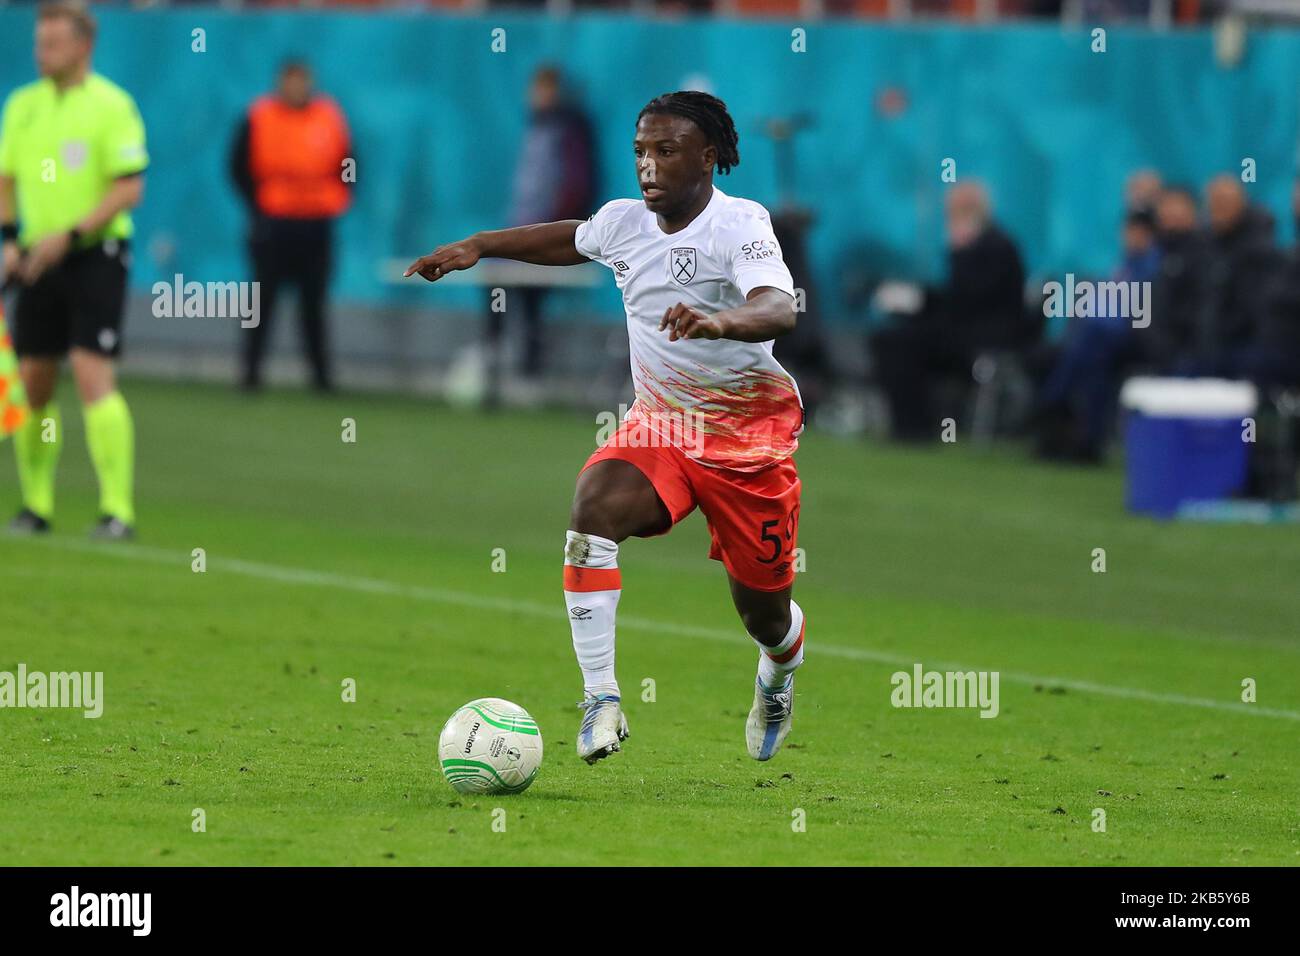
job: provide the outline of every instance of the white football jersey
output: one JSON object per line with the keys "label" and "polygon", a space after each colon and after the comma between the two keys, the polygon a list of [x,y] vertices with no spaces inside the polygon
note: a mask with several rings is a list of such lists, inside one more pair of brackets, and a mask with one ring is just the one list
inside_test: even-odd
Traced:
{"label": "white football jersey", "polygon": [[628,322],[631,367],[636,399],[626,419],[660,425],[659,435],[674,435],[684,418],[692,422],[691,457],[703,465],[748,472],[756,471],[792,455],[803,424],[803,409],[795,379],[773,358],[771,340],[761,343],[699,339],[668,341],[669,332],[657,328],[667,310],[680,302],[706,313],[739,307],[753,288],[769,286],[795,296],[792,278],[782,258],[767,210],[757,202],[728,196],[715,187],[709,204],[684,230],[666,235],[642,199],[611,200],[576,230],[576,250],[612,270],[623,297]]}

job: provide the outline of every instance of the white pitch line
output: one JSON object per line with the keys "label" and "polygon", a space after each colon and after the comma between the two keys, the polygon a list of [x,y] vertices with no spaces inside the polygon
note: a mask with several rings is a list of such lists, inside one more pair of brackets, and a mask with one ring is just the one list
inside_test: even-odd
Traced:
{"label": "white pitch line", "polygon": [[[254,578],[308,586],[332,588],[484,610],[517,613],[553,620],[560,616],[560,601],[553,605],[513,599],[487,597],[459,591],[229,558],[208,560],[208,570],[224,570]],[[1059,687],[1087,694],[1200,708],[1245,715],[1276,718],[1300,722],[1300,712],[1233,702],[1094,683],[1084,680],[1001,671],[999,679],[1029,686],[1050,688]],[[134,544],[100,543],[57,537],[33,539],[47,545],[73,551],[187,567],[192,560],[189,554]],[[618,627],[735,644],[740,640],[739,631],[718,630],[625,615],[618,616]],[[814,654],[846,659],[910,667],[918,661],[913,657],[827,643],[817,640],[812,648]],[[927,667],[945,671],[969,671],[977,668],[934,660]]]}

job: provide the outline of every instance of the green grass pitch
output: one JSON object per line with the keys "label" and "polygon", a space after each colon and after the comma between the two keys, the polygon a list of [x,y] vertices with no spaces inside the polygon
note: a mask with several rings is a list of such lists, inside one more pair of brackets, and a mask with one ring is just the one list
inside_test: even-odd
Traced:
{"label": "green grass pitch", "polygon": [[[805,486],[800,539],[808,560],[795,591],[810,620],[792,735],[785,750],[766,765],[748,759],[742,738],[757,653],[738,625],[698,513],[667,537],[625,544],[618,662],[632,734],[623,753],[590,768],[573,754],[580,688],[560,592],[561,549],[575,474],[595,442],[595,419],[565,412],[471,414],[409,399],[274,393],[256,400],[211,387],[127,382],[138,430],[139,543],[97,547],[83,537],[94,516],[94,489],[73,394],[64,393],[66,432],[54,537],[41,542],[0,538],[0,669],[104,671],[106,708],[98,721],[69,710],[0,710],[0,862],[7,864],[1068,864],[1295,864],[1300,861],[1300,633],[1300,542],[1293,528],[1162,525],[1124,514],[1120,470],[1070,471],[1028,464],[1015,450],[981,454],[963,445],[900,449],[809,434],[797,458]],[[435,770],[440,725],[457,706],[478,696],[502,696],[529,708],[543,731],[547,757],[533,788],[519,797],[457,796]],[[1001,672],[1000,715],[891,707],[891,674],[920,662],[927,668]],[[17,505],[8,447],[0,451],[0,504]],[[1240,702],[1242,679],[1257,681],[1258,702]],[[191,571],[192,549],[206,549],[207,572]],[[356,420],[356,443],[341,441],[343,418]],[[207,832],[192,832],[193,809],[205,811]],[[1106,573],[1092,571],[1095,548],[1106,549]],[[346,678],[356,680],[356,703],[341,699]],[[1093,832],[1094,809],[1106,810],[1106,832]],[[504,549],[505,572],[493,571],[494,549]],[[654,680],[654,702],[642,701],[643,681]]]}

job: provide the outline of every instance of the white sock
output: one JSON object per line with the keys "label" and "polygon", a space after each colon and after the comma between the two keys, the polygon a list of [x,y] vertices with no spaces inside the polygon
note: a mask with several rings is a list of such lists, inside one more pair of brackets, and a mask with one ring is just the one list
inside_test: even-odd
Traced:
{"label": "white sock", "polygon": [[574,648],[584,679],[584,689],[588,695],[605,694],[620,696],[615,674],[615,615],[621,591],[621,576],[617,565],[618,543],[600,536],[583,534],[570,530],[566,534],[564,569],[564,589]]}
{"label": "white sock", "polygon": [[758,644],[760,651],[758,678],[766,690],[777,690],[783,687],[787,676],[799,667],[804,659],[804,615],[801,609],[795,602],[790,601],[791,625],[787,634],[779,644],[773,647]]}

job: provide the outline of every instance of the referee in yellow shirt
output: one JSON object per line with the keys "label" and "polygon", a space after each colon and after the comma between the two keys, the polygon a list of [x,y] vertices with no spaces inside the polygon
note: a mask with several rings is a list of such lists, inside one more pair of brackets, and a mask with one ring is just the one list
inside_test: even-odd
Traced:
{"label": "referee in yellow shirt", "polygon": [[83,409],[87,442],[100,487],[100,520],[91,533],[100,538],[123,539],[133,536],[133,425],[127,405],[116,387],[114,361],[119,354],[132,223],[128,211],[140,203],[147,160],[143,122],[130,95],[90,69],[97,24],[82,4],[50,1],[38,8],[34,55],[42,78],[11,92],[0,115],[0,230],[3,236],[3,280],[18,287],[11,332],[32,414],[14,438],[23,503],[9,530],[19,533],[47,532],[53,515],[55,471],[62,441],[62,425],[54,396],[62,357],[68,356]]}

